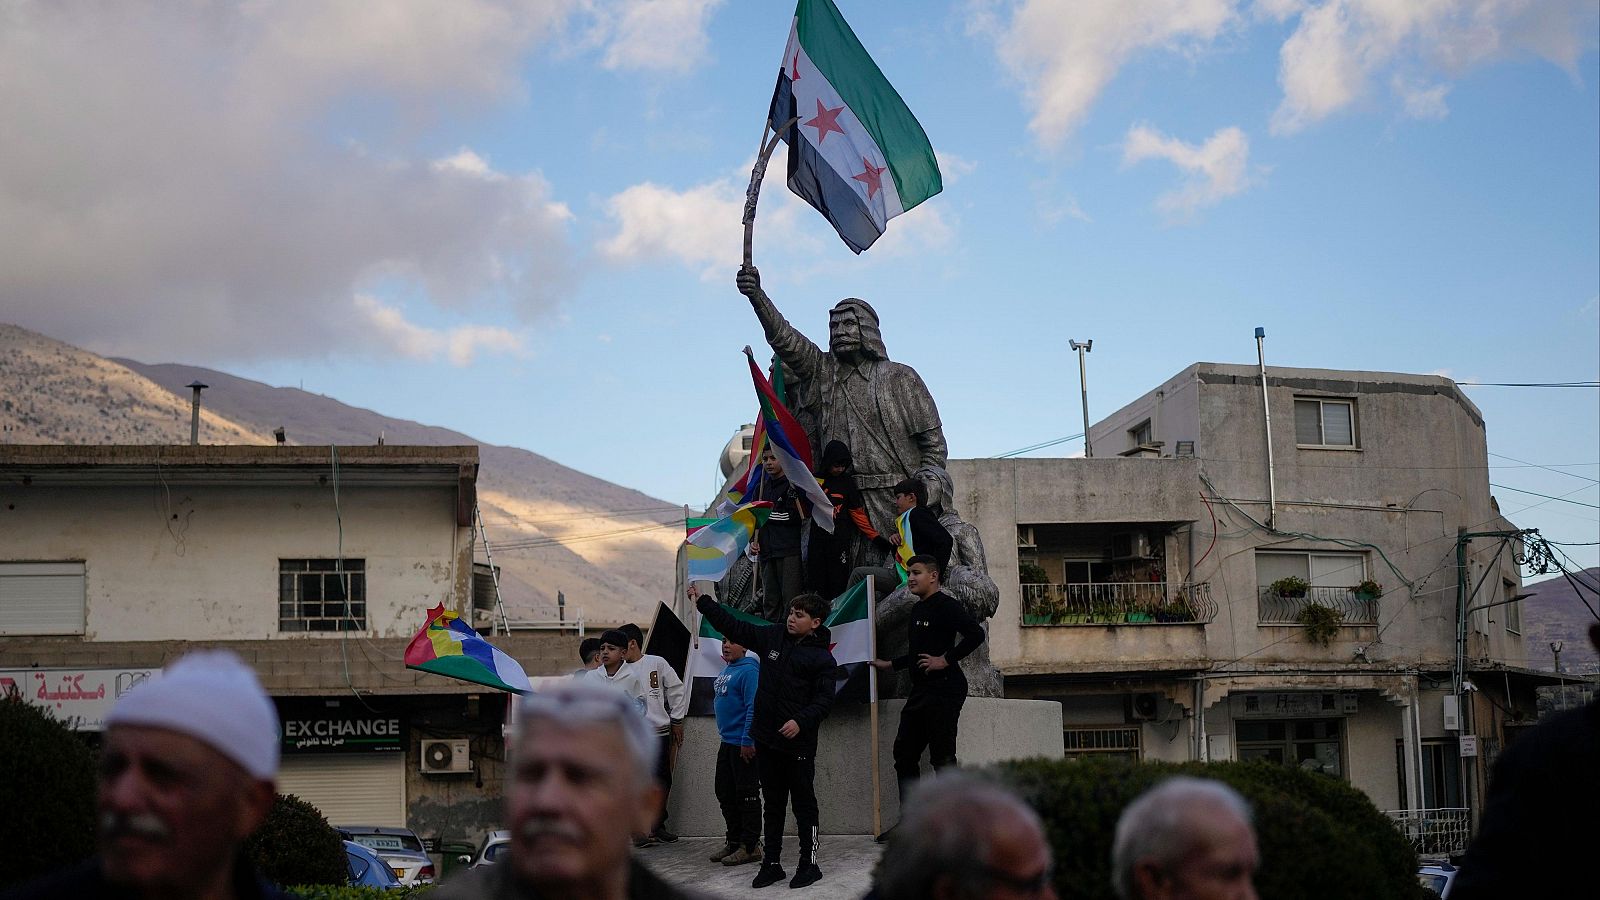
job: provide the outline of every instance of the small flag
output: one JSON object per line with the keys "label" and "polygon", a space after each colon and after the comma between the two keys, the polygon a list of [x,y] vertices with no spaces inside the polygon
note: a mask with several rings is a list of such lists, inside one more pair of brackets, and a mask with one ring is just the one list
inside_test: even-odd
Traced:
{"label": "small flag", "polygon": [[[698,645],[691,655],[690,669],[692,676],[690,683],[689,715],[714,715],[714,682],[726,667],[721,655],[724,637],[701,615],[698,633]],[[764,626],[772,624],[761,618],[723,605],[724,609],[737,618],[758,626]]]}
{"label": "small flag", "polygon": [[442,604],[430,610],[427,622],[408,645],[404,657],[406,667],[487,686],[495,689],[522,694],[532,692],[532,686],[522,667],[508,655],[491,645],[454,612],[445,610]]}
{"label": "small flag", "polygon": [[813,472],[812,455],[808,437],[797,421],[777,397],[771,385],[757,365],[749,347],[745,351],[760,404],[767,444],[777,459],[785,476],[793,486],[802,492],[810,503],[812,520],[827,532],[833,532],[833,506]]}
{"label": "small flag", "polygon": [[643,653],[658,656],[665,659],[680,679],[687,678],[686,669],[690,652],[691,638],[689,630],[668,605],[659,602],[650,625]]}
{"label": "small flag", "polygon": [[831,641],[830,650],[841,669],[836,690],[836,699],[865,702],[870,699],[870,661],[873,655],[872,644],[873,619],[868,602],[868,578],[859,582],[833,601],[832,610],[824,623],[829,630]]}
{"label": "small flag", "polygon": [[798,0],[769,113],[769,124],[775,131],[799,117],[783,136],[789,145],[788,186],[824,215],[853,252],[862,253],[884,232],[888,220],[912,208],[943,189],[935,154],[925,132],[850,29],[832,0]]}
{"label": "small flag", "polygon": [[688,581],[719,581],[724,577],[738,555],[744,552],[756,532],[766,521],[771,511],[771,502],[761,501],[737,507],[730,515],[719,518],[690,532],[685,540],[686,572]]}

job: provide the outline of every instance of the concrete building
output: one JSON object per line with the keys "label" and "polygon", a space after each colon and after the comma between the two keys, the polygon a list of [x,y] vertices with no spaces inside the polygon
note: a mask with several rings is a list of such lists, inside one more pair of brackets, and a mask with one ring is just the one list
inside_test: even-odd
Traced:
{"label": "concrete building", "polygon": [[1062,705],[1064,751],[1160,759],[1265,759],[1318,770],[1348,781],[1411,827],[1421,846],[1437,853],[1461,844],[1485,789],[1484,774],[1504,743],[1536,718],[1534,687],[1546,678],[1525,668],[1518,603],[1520,539],[1489,493],[1484,418],[1451,380],[1437,376],[1268,368],[1265,397],[1256,367],[1201,363],[1189,367],[1091,428],[1095,459],[952,460],[959,510],[984,536],[990,572],[1001,589],[1000,610],[991,622],[991,657],[1006,675],[1006,696],[1058,700]]}
{"label": "concrete building", "polygon": [[[116,696],[182,653],[200,646],[231,647],[253,665],[279,708],[284,728],[280,790],[312,801],[335,824],[409,825],[421,835],[449,842],[475,842],[499,824],[506,695],[404,668],[403,650],[434,605],[478,616],[492,597],[474,596],[473,522],[478,465],[477,447],[0,446],[0,689],[12,688],[92,733]],[[524,632],[494,639],[533,675],[564,673],[576,665],[575,641],[565,634]]]}

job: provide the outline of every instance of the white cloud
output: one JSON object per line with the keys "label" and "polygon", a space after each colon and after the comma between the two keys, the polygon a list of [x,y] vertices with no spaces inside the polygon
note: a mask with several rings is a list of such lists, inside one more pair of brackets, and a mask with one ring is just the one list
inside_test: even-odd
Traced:
{"label": "white cloud", "polygon": [[709,40],[705,28],[712,12],[723,0],[616,0],[599,8],[601,19],[599,30],[607,44],[602,63],[609,69],[688,72],[708,59]]}
{"label": "white cloud", "polygon": [[1140,125],[1130,129],[1124,141],[1123,165],[1132,165],[1147,159],[1166,159],[1188,175],[1181,189],[1161,195],[1157,202],[1158,207],[1176,219],[1186,219],[1199,210],[1245,190],[1251,184],[1248,137],[1237,127],[1221,128],[1201,145],[1189,144],[1161,133],[1147,126]]}
{"label": "white cloud", "polygon": [[[1207,46],[1235,22],[1237,0],[1120,0],[1116,2],[1061,2],[1057,0],[1019,0],[1003,3],[993,0],[970,7],[969,24],[973,31],[991,35],[998,55],[1022,83],[1032,113],[1030,128],[1045,148],[1058,148],[1086,118],[1091,107],[1120,68],[1141,51],[1153,49],[1191,53]],[[1001,11],[1010,13],[1003,25]]]}
{"label": "white cloud", "polygon": [[955,184],[968,175],[976,171],[978,164],[955,154],[936,150],[935,155],[944,186],[948,187]]}
{"label": "white cloud", "polygon": [[[705,278],[737,270],[742,242],[744,192],[730,176],[680,191],[647,182],[631,186],[607,200],[607,212],[619,225],[616,234],[599,246],[603,256],[619,263],[671,258],[701,269]],[[758,228],[767,223],[758,217]],[[769,194],[775,185],[767,184]]]}
{"label": "white cloud", "polygon": [[1297,132],[1347,107],[1365,95],[1374,76],[1391,72],[1390,83],[1409,116],[1438,119],[1448,112],[1443,100],[1449,85],[1437,82],[1434,76],[1455,77],[1475,67],[1529,53],[1561,67],[1576,77],[1576,64],[1583,53],[1597,45],[1596,29],[1600,22],[1600,7],[1591,0],[1328,0],[1301,13],[1297,28],[1280,50],[1279,80],[1284,95],[1271,123],[1275,134]]}
{"label": "white cloud", "polygon": [[426,328],[409,321],[398,308],[386,305],[374,297],[365,294],[353,297],[354,313],[365,327],[352,330],[372,344],[374,352],[395,354],[419,361],[434,361],[442,356],[458,368],[471,365],[480,351],[524,357],[528,351],[523,339],[507,329],[493,326],[463,325],[444,330]]}

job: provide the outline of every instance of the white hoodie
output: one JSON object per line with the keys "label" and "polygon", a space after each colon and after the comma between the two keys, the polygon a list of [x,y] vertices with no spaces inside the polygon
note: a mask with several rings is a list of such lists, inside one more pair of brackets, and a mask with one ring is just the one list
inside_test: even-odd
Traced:
{"label": "white hoodie", "polygon": [[575,677],[587,678],[620,690],[633,700],[641,715],[650,721],[649,716],[650,697],[644,686],[644,682],[634,665],[624,661],[618,667],[614,674],[608,673],[604,664]]}
{"label": "white hoodie", "polygon": [[672,724],[681,723],[686,715],[687,693],[685,684],[665,658],[645,653],[638,661],[631,663],[642,684],[647,697],[646,714],[647,722],[660,734],[668,733]]}

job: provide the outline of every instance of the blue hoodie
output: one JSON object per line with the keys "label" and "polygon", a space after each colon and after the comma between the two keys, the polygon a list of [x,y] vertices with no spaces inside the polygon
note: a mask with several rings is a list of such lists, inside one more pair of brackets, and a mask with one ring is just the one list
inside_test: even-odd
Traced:
{"label": "blue hoodie", "polygon": [[738,746],[751,746],[750,725],[753,717],[759,672],[759,661],[747,655],[728,665],[717,677],[714,686],[714,710],[721,742]]}

